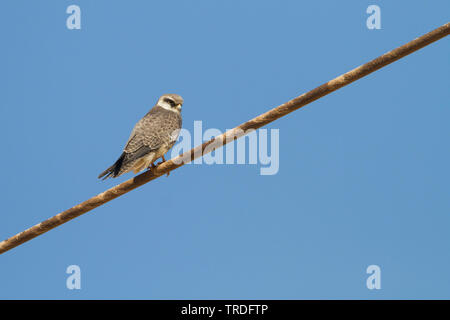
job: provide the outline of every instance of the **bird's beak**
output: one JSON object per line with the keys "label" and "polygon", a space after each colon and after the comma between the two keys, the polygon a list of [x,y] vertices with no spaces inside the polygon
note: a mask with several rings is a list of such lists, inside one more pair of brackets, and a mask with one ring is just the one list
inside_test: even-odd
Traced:
{"label": "bird's beak", "polygon": [[182,104],[179,104],[176,106],[177,110],[181,111]]}

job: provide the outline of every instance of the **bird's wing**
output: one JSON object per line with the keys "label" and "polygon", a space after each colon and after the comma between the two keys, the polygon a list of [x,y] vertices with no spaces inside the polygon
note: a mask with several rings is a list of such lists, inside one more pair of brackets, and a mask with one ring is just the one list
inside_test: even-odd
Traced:
{"label": "bird's wing", "polygon": [[124,148],[124,152],[128,154],[140,154],[136,158],[144,156],[145,154],[157,149],[160,148],[163,143],[163,139],[158,133],[159,120],[157,115],[148,114],[138,122],[135,126]]}
{"label": "bird's wing", "polygon": [[124,153],[127,154],[127,162],[132,161],[144,156],[149,153],[159,149],[164,145],[169,146],[173,145],[178,135],[181,124],[181,117],[170,111],[167,111],[161,108],[153,108],[136,124],[124,149]]}

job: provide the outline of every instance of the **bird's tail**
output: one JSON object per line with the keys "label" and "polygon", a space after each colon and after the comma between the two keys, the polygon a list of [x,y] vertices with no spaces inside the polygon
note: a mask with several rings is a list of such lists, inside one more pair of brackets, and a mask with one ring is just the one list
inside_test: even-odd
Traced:
{"label": "bird's tail", "polygon": [[119,158],[114,164],[104,171],[98,176],[98,178],[104,180],[110,177],[112,177],[114,178],[118,176],[121,170],[125,156],[125,153],[122,153],[122,154]]}

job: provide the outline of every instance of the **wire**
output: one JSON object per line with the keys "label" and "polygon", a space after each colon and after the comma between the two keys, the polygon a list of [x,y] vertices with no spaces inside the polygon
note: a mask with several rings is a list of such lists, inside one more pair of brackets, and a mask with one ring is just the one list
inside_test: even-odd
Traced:
{"label": "wire", "polygon": [[244,135],[248,129],[257,129],[298,109],[373,72],[430,44],[449,35],[450,31],[450,23],[446,23],[440,27],[374,59],[326,83],[252,119],[180,155],[159,165],[151,171],[147,171],[105,191],[81,203],[5,240],[0,243],[0,254],[1,254],[77,217],[157,178],[191,161]]}

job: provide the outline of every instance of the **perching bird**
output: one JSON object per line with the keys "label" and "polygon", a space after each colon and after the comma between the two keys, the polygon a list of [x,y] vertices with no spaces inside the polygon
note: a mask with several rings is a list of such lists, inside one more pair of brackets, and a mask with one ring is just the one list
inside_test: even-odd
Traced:
{"label": "perching bird", "polygon": [[116,162],[110,167],[100,174],[98,178],[116,177],[133,170],[134,173],[138,173],[144,169],[154,167],[154,162],[160,157],[165,161],[164,154],[173,146],[177,139],[182,125],[181,108],[183,102],[183,98],[176,94],[166,94],[161,96],[156,104],[135,126],[125,146],[122,154]]}

